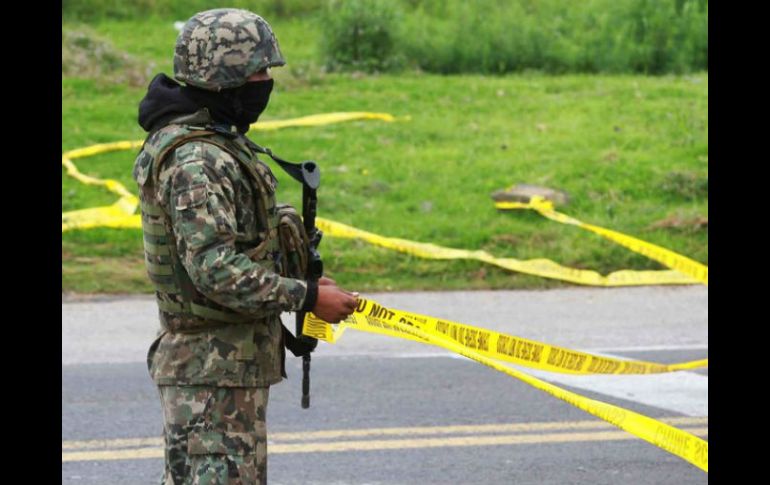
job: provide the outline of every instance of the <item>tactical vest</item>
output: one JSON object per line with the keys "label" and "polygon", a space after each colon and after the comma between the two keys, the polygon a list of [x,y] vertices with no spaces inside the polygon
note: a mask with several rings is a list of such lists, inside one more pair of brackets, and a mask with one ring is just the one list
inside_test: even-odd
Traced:
{"label": "tactical vest", "polygon": [[140,195],[146,267],[150,280],[155,288],[162,328],[170,332],[192,333],[230,324],[252,322],[267,315],[247,316],[233,311],[209,299],[196,289],[179,257],[169,215],[161,208],[158,183],[159,175],[165,159],[179,146],[194,139],[218,146],[236,159],[255,189],[259,231],[259,243],[252,247],[239,247],[238,250],[269,271],[282,273],[281,254],[278,234],[279,216],[274,195],[275,180],[269,168],[257,159],[242,137],[227,137],[206,127],[172,124],[161,129],[149,137],[142,150],[150,158],[149,163],[145,162],[147,169],[146,178],[141,185]]}

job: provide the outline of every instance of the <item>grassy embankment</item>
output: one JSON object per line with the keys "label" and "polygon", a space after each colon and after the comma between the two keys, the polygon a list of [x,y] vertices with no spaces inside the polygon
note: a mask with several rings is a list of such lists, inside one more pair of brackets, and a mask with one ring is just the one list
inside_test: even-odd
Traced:
{"label": "grassy embankment", "polygon": [[[497,213],[488,194],[515,183],[540,184],[568,191],[573,201],[560,210],[582,220],[630,234],[708,263],[708,156],[708,74],[652,77],[629,75],[580,75],[548,76],[534,73],[493,77],[474,75],[443,76],[412,73],[393,75],[324,74],[316,65],[317,28],[308,22],[273,20],[290,66],[275,70],[276,88],[264,120],[335,111],[378,111],[412,119],[395,123],[370,121],[251,134],[252,139],[291,160],[314,159],[322,166],[320,215],[376,233],[459,248],[487,250],[495,255],[524,259],[544,257],[569,266],[594,269],[603,273],[619,269],[658,269],[662,266],[582,230],[548,221],[531,212]],[[144,133],[136,123],[136,108],[146,86],[124,83],[149,65],[152,71],[171,73],[171,54],[176,33],[168,19],[137,21],[101,21],[90,28],[136,59],[132,73],[101,81],[70,73],[62,81],[62,151],[97,143],[143,139]],[[321,247],[328,274],[347,288],[362,290],[554,287],[561,283],[514,273],[472,261],[428,261],[348,240],[326,238]],[[139,230],[96,229],[62,234],[62,288],[67,292],[147,292]],[[118,152],[75,161],[83,173],[116,179],[135,192],[131,174],[134,152]],[[103,189],[80,184],[62,173],[62,210],[110,204],[117,198]],[[277,168],[281,200],[298,203],[300,188]],[[65,32],[80,27],[67,23]]]}

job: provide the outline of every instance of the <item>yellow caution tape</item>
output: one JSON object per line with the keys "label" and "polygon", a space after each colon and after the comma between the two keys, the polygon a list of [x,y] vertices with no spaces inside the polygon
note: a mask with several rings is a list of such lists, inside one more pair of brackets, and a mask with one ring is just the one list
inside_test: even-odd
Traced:
{"label": "yellow caution tape", "polygon": [[88,229],[98,227],[121,228],[141,228],[141,215],[126,215],[127,208],[124,204],[125,200],[121,199],[113,205],[109,206],[78,210],[62,213],[62,232],[74,229]]}
{"label": "yellow caution tape", "polygon": [[485,251],[479,250],[471,251],[444,247],[429,243],[423,243],[397,238],[385,237],[334,221],[318,217],[316,221],[319,228],[326,234],[333,237],[359,239],[378,246],[429,259],[470,259],[480,261],[510,270],[543,277],[587,285],[611,287],[639,285],[698,284],[698,280],[677,271],[669,270],[647,270],[643,271],[629,270],[616,271],[604,276],[595,271],[565,267],[547,259],[520,260],[513,258],[498,258]]}
{"label": "yellow caution tape", "polygon": [[[518,370],[507,367],[482,354],[478,349],[467,343],[461,344],[441,332],[431,331],[430,325],[422,320],[423,316],[384,307],[373,301],[360,298],[355,312],[339,325],[369,332],[382,333],[436,345],[481,363],[520,380],[552,395],[659,447],[685,460],[703,470],[708,472],[708,442],[692,434],[656,420],[626,409],[582,396],[536,378]],[[305,334],[318,339],[322,335],[333,335],[338,339],[340,330],[320,330],[324,325],[331,326],[309,313],[305,320]]]}
{"label": "yellow caution tape", "polygon": [[[347,323],[345,322],[335,325],[330,324],[318,318],[313,313],[306,313],[305,319],[303,325],[303,334],[330,343],[336,343],[342,335],[347,327]],[[392,335],[390,332],[386,335]]]}
{"label": "yellow caution tape", "polygon": [[[378,319],[388,316],[395,312],[412,322],[418,322],[421,330],[436,337],[449,339],[469,350],[494,359],[545,371],[569,374],[585,375],[608,374],[654,374],[708,367],[708,359],[672,364],[661,364],[643,361],[618,359],[596,355],[510,335],[479,327],[411,312],[396,311],[383,307],[376,302],[360,299],[356,311],[370,318],[367,322],[367,331],[398,337],[412,338]],[[342,323],[335,328],[316,318],[311,317],[307,319],[309,326],[303,333],[331,343],[336,342],[347,327],[346,323]]]}
{"label": "yellow caution tape", "polygon": [[[360,239],[379,246],[430,259],[473,259],[510,270],[543,277],[586,285],[612,287],[642,285],[692,284],[707,283],[708,268],[694,261],[655,245],[606,229],[584,223],[554,211],[549,201],[534,196],[530,204],[514,203],[498,203],[498,208],[528,208],[537,210],[545,216],[563,223],[577,225],[593,231],[661,262],[675,270],[649,270],[645,271],[625,270],[616,271],[604,276],[595,271],[565,267],[547,259],[520,260],[513,258],[497,258],[485,251],[471,251],[444,247],[432,244],[382,236],[326,219],[318,218],[318,225],[328,236]],[[66,152],[61,158],[68,174],[86,184],[101,185],[121,197],[114,205],[66,212],[62,214],[62,231],[100,227],[123,228],[141,228],[140,216],[134,214],[139,200],[117,181],[110,179],[103,180],[80,173],[70,160],[112,151],[139,148],[143,142],[139,140],[100,144]],[[312,126],[361,119],[376,119],[391,122],[396,119],[388,113],[341,112],[315,115],[287,120],[260,122],[250,126],[255,130],[272,130],[292,126]]]}
{"label": "yellow caution tape", "polygon": [[116,151],[127,150],[141,147],[143,143],[142,139],[137,141],[123,141],[97,144],[82,148],[72,150],[65,152],[62,156],[63,159],[70,159],[81,158],[95,155],[112,151]]}
{"label": "yellow caution tape", "polygon": [[708,267],[696,261],[664,248],[653,244],[618,232],[583,222],[554,210],[554,206],[552,202],[539,196],[533,196],[529,203],[515,202],[496,202],[495,206],[499,209],[533,209],[545,217],[564,224],[574,225],[590,231],[627,248],[637,253],[659,262],[664,265],[691,277],[701,283],[708,285]]}
{"label": "yellow caution tape", "polygon": [[[85,229],[97,227],[124,228],[141,228],[141,220],[139,215],[134,215],[138,206],[138,199],[119,182],[112,179],[101,179],[82,174],[73,163],[73,159],[86,157],[114,151],[135,149],[142,146],[143,140],[121,141],[94,145],[65,152],[62,156],[62,164],[69,175],[83,183],[91,185],[101,185],[121,197],[114,205],[71,211],[62,213],[62,232],[74,229]],[[361,112],[336,112],[306,116],[285,120],[263,121],[252,124],[249,130],[264,131],[275,130],[288,127],[316,126],[356,120],[380,120],[388,122],[396,121],[395,117],[387,113]]]}
{"label": "yellow caution tape", "polygon": [[385,113],[355,112],[336,112],[330,113],[312,115],[286,120],[263,121],[251,125],[250,130],[264,131],[275,130],[287,127],[297,127],[318,126],[341,122],[357,120],[380,120],[388,122],[396,121],[396,118],[389,114]]}
{"label": "yellow caution tape", "polygon": [[[82,174],[71,160],[113,151],[133,149],[141,146],[142,142],[121,141],[112,143],[99,144],[66,152],[62,156],[62,164],[65,168],[68,175],[85,184],[105,186],[109,191],[121,196],[118,201],[109,206],[62,212],[62,232],[73,229],[84,229],[96,227],[111,227],[116,228],[133,227],[133,221],[128,222],[138,207],[139,199],[125,188],[120,182],[112,179],[101,179]],[[138,220],[139,228],[142,220]]]}
{"label": "yellow caution tape", "polygon": [[[680,272],[671,270],[624,270],[616,271],[604,276],[595,271],[565,267],[547,259],[520,260],[513,258],[498,258],[485,251],[479,250],[474,251],[444,247],[430,243],[424,243],[403,239],[386,237],[327,219],[319,217],[315,220],[318,227],[329,237],[359,239],[375,245],[427,259],[468,259],[477,260],[513,271],[586,285],[611,287],[651,285],[673,285],[698,284],[698,281]],[[62,214],[62,232],[73,229],[83,229],[95,227],[130,228],[141,228],[141,219],[139,215],[132,215],[133,211],[121,213],[120,208],[130,209],[130,205],[119,202],[110,206],[68,212]]]}

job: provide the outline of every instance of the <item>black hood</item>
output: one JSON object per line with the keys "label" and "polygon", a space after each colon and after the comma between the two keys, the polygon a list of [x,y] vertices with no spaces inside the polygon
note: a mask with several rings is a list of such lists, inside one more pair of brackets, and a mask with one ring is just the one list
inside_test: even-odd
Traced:
{"label": "black hood", "polygon": [[149,85],[147,93],[140,103],[138,120],[141,127],[149,133],[164,126],[177,117],[194,113],[206,107],[215,122],[235,126],[240,133],[244,134],[249,130],[250,124],[256,121],[266,106],[272,89],[273,81],[253,82],[241,87],[214,92],[191,86],[184,86],[162,73],[155,76]]}
{"label": "black hood", "polygon": [[145,131],[150,132],[166,125],[168,121],[178,116],[195,113],[202,107],[198,102],[192,100],[182,92],[181,85],[162,73],[155,76],[148,87],[148,92],[139,104],[138,122]]}

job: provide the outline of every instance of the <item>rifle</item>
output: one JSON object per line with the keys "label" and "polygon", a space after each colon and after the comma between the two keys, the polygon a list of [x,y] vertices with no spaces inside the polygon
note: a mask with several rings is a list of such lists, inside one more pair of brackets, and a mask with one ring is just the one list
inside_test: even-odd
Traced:
{"label": "rifle", "polygon": [[[314,162],[308,161],[302,163],[302,170],[304,179],[302,209],[303,222],[309,239],[308,252],[308,259],[306,280],[318,282],[323,273],[323,263],[317,249],[323,234],[315,225],[317,206],[317,195],[316,190],[320,183],[320,170]],[[314,350],[318,343],[317,339],[303,335],[303,327],[305,312],[296,312],[296,331],[297,339],[309,346],[310,350],[302,354],[303,362],[302,395],[301,408],[309,408],[310,398],[309,390],[310,386],[310,353]]]}
{"label": "rifle", "polygon": [[[323,274],[323,263],[317,249],[323,234],[315,225],[317,206],[317,189],[320,183],[320,169],[314,161],[307,161],[300,163],[292,163],[275,156],[270,149],[257,145],[247,138],[249,144],[253,149],[270,157],[285,171],[293,178],[302,184],[302,212],[303,224],[309,239],[308,252],[308,262],[305,278],[308,282],[313,281],[317,283]],[[296,316],[295,336],[284,327],[283,332],[286,347],[297,357],[302,356],[303,362],[302,394],[301,405],[304,410],[310,407],[310,370],[311,354],[318,344],[317,339],[303,335],[303,325],[306,312],[297,311]]]}

